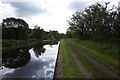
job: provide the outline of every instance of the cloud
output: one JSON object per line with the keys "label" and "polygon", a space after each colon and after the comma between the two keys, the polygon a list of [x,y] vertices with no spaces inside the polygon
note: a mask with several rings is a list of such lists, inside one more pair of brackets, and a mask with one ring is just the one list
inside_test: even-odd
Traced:
{"label": "cloud", "polygon": [[12,7],[11,6],[11,5],[7,3],[5,4],[1,2],[0,3],[0,23],[3,21],[1,20],[7,17],[15,17],[16,13],[14,8]]}
{"label": "cloud", "polygon": [[88,7],[88,2],[71,2],[68,6],[71,10],[76,11],[81,11],[86,10],[84,9]]}
{"label": "cloud", "polygon": [[17,16],[20,17],[29,17],[30,16],[39,14],[44,13],[46,12],[44,8],[43,10],[40,6],[39,4],[39,6],[34,3],[30,2],[10,2],[9,4],[16,9]]}
{"label": "cloud", "polygon": [[[0,21],[3,21],[1,20],[8,17],[12,17],[19,18],[23,19],[29,24],[30,28],[34,28],[33,26],[37,24],[38,25],[43,28],[43,29],[47,31],[52,30],[56,30],[61,33],[66,33],[66,31],[69,26],[69,25],[66,20],[69,20],[72,15],[73,13],[74,15],[74,12],[79,10],[80,11],[84,11],[84,9],[88,7],[90,5],[96,2],[103,1],[101,0],[62,0],[64,1],[58,0],[6,0],[8,1],[4,0],[2,1],[6,3],[0,3]],[[117,5],[118,5],[118,0],[104,0],[105,2],[110,1],[112,6],[114,4]],[[15,2],[16,1],[18,2]],[[24,2],[25,1],[27,2]]]}

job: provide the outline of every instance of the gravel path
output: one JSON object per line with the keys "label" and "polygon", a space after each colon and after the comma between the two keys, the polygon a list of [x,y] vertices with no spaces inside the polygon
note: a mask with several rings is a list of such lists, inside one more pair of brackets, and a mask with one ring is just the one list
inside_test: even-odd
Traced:
{"label": "gravel path", "polygon": [[[110,78],[120,78],[118,74],[107,67],[101,63],[100,63],[91,57],[87,55],[87,54],[82,51],[76,46],[70,43],[70,46],[71,44],[73,48],[74,47],[76,49],[77,53],[78,53],[82,56],[83,56],[91,62],[103,70],[109,75],[112,77]],[[67,42],[68,42],[68,41],[67,40]]]}
{"label": "gravel path", "polygon": [[[76,56],[70,47],[67,43],[67,41],[65,41],[66,44],[69,50],[71,55],[76,63],[78,68],[83,74],[85,77],[86,78],[92,78],[92,75],[91,74],[87,69],[80,61]],[[76,72],[76,74],[77,74],[77,73]]]}

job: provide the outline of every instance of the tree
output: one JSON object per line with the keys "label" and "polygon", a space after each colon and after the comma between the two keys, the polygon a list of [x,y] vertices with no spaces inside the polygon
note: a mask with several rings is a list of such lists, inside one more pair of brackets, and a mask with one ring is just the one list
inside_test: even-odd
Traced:
{"label": "tree", "polygon": [[59,35],[58,31],[54,31],[53,29],[53,31],[49,30],[49,32],[45,32],[44,37],[45,39],[52,40],[57,40],[61,38],[60,33]]}
{"label": "tree", "polygon": [[5,39],[10,39],[23,40],[27,40],[28,38],[28,32],[29,26],[24,20],[17,18],[19,19],[13,18],[5,18],[7,19],[3,19],[2,26],[2,38]]}
{"label": "tree", "polygon": [[120,30],[119,32],[120,28],[120,18],[116,7],[112,7],[112,9],[108,9],[108,6],[109,2],[107,2],[103,5],[99,3],[94,4],[85,9],[85,11],[76,11],[72,16],[68,22],[71,28],[78,33],[80,39],[84,39],[85,40],[87,39],[92,40],[90,39],[100,42],[106,41],[113,42],[120,41],[120,36],[119,38]]}
{"label": "tree", "polygon": [[43,36],[44,30],[40,28],[40,27],[36,25],[34,29],[32,31],[32,38],[42,41],[40,40],[43,40]]}
{"label": "tree", "polygon": [[78,38],[78,33],[74,30],[72,30],[72,27],[69,27],[67,30],[66,36],[68,37],[66,38]]}

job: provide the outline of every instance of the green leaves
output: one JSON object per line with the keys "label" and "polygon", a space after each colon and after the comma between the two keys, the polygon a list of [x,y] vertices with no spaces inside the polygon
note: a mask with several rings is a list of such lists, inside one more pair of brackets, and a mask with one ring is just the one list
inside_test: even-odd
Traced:
{"label": "green leaves", "polygon": [[93,4],[92,5],[85,9],[86,10],[82,12],[80,11],[76,11],[72,16],[68,22],[70,26],[71,28],[72,26],[72,30],[76,31],[79,35],[79,38],[82,39],[92,39],[96,41],[102,42],[103,41],[111,41],[109,42],[113,41],[115,42],[117,39],[118,41],[117,37],[114,37],[115,35],[117,36],[119,34],[118,30],[120,30],[120,29],[118,29],[120,23],[119,18],[118,19],[119,14],[117,13],[117,9],[114,7],[111,8],[113,9],[108,9],[108,6],[109,2],[105,2],[104,4],[97,3]]}
{"label": "green leaves", "polygon": [[7,18],[3,20],[2,25],[2,38],[5,39],[10,39],[23,40],[27,40],[28,38],[28,31],[29,27],[27,23],[23,20],[18,18],[19,19],[13,18]]}
{"label": "green leaves", "polygon": [[35,27],[32,31],[32,38],[35,39],[43,41],[41,40],[43,40],[43,36],[44,30],[39,27],[40,26],[35,26]]}

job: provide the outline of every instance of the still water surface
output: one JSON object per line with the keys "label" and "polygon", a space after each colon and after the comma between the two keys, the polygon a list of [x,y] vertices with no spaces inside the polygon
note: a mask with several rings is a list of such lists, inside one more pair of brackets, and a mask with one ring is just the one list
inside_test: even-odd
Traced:
{"label": "still water surface", "polygon": [[[56,61],[57,57],[59,42],[57,44],[51,45],[46,45],[40,46],[38,45],[33,47],[29,49],[28,50],[28,54],[27,51],[22,50],[22,49],[17,52],[18,53],[17,56],[12,56],[12,58],[10,54],[10,57],[2,56],[4,57],[3,60],[3,68],[4,69],[0,70],[1,73],[2,71],[2,73],[1,77],[4,78],[53,78],[55,66]],[[22,55],[22,54],[26,54],[21,52],[25,52],[27,53],[26,55]],[[12,53],[14,53],[13,51]]]}

